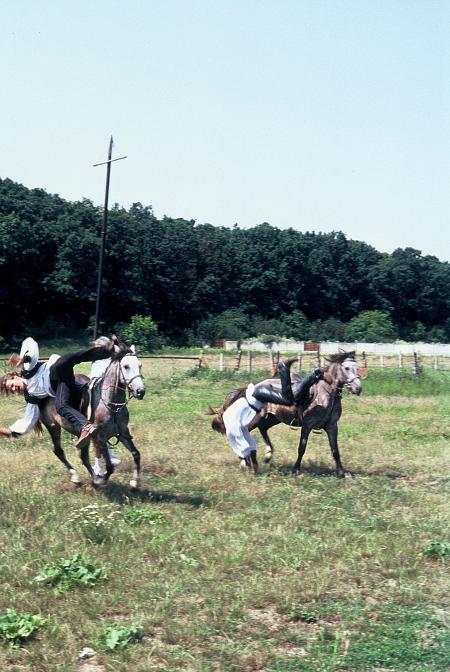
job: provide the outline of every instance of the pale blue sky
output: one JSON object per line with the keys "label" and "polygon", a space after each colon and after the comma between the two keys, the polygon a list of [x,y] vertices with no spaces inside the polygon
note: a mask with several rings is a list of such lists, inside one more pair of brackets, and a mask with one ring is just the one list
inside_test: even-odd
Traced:
{"label": "pale blue sky", "polygon": [[102,204],[106,169],[91,166],[106,157],[110,133],[115,137],[115,156],[126,154],[129,159],[113,164],[110,199],[127,207],[136,200],[153,206],[156,215],[189,218],[218,225],[249,227],[267,220],[276,227],[321,232],[337,230],[386,252],[409,246],[450,261],[450,0],[147,0],[79,0],[3,0],[0,6],[0,43],[2,103],[0,107],[0,175],[73,201],[85,197]]}

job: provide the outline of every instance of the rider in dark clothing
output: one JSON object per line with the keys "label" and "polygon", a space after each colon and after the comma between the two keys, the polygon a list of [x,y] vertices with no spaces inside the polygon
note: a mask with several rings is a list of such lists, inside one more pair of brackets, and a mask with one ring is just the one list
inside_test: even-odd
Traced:
{"label": "rider in dark clothing", "polygon": [[55,392],[55,406],[58,414],[65,418],[76,431],[79,438],[76,444],[79,448],[88,443],[89,439],[95,432],[95,426],[87,422],[85,416],[77,410],[81,401],[82,392],[86,384],[76,381],[73,369],[77,364],[110,358],[112,346],[96,347],[74,353],[69,353],[58,358],[50,369],[50,383]]}

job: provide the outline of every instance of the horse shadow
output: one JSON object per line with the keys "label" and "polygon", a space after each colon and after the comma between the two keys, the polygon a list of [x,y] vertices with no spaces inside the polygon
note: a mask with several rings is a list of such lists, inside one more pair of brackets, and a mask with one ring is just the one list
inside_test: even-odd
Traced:
{"label": "horse shadow", "polygon": [[109,482],[107,486],[102,491],[104,497],[114,504],[121,505],[128,505],[132,502],[149,503],[173,503],[187,505],[196,508],[206,505],[206,501],[201,495],[175,494],[168,491],[160,490],[150,490],[147,488],[142,488],[138,490],[131,490],[129,486],[116,482]]}
{"label": "horse shadow", "polygon": [[[398,480],[406,480],[410,478],[410,475],[399,471],[394,468],[388,468],[384,469],[364,470],[359,470],[345,469],[353,478],[362,477],[386,478],[393,481]],[[302,464],[301,473],[307,475],[319,477],[331,477],[336,478],[336,469],[323,463],[310,464]],[[293,476],[293,467],[289,464],[283,464],[277,465],[271,464],[268,471],[284,477],[289,476]],[[263,474],[266,472],[259,472]]]}
{"label": "horse shadow", "polygon": [[[336,476],[336,470],[323,464],[312,465],[310,464],[306,465],[302,464],[301,473],[306,475],[310,475],[328,477]],[[269,472],[282,476],[293,476],[294,474],[292,464],[282,464],[276,465],[272,463],[269,466]],[[261,470],[259,473],[264,474],[265,472]]]}

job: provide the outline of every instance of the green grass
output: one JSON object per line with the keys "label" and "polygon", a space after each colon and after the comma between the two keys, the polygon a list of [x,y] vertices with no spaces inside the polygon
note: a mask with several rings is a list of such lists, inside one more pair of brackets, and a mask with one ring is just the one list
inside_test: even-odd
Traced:
{"label": "green grass", "polygon": [[[242,472],[225,438],[211,431],[206,408],[219,405],[228,391],[247,382],[248,375],[208,371],[190,375],[155,360],[145,362],[148,393],[142,402],[130,401],[132,434],[142,453],[144,473],[141,491],[133,494],[128,487],[133,463],[124,449],[116,448],[123,460],[105,491],[94,491],[80,466],[83,485],[75,490],[51,452],[49,439],[30,436],[18,441],[0,442],[0,572],[3,589],[0,598],[0,616],[10,609],[45,619],[33,635],[14,649],[6,642],[0,644],[0,669],[15,672],[79,672],[78,655],[85,646],[96,649],[95,661],[107,671],[276,672],[380,671],[444,672],[448,670],[450,616],[447,547],[450,542],[448,420],[450,393],[439,375],[397,380],[390,370],[368,375],[361,398],[345,397],[340,430],[341,457],[355,478],[338,481],[333,474],[333,463],[324,434],[312,436],[304,461],[305,473],[300,479],[290,476],[300,432],[279,426],[271,431],[276,448],[273,466],[262,466],[256,478]],[[41,571],[71,566],[75,574],[102,570],[107,578],[90,586],[74,584],[68,590],[58,591],[48,583],[33,580]],[[1,399],[1,425],[6,425],[17,417],[23,402],[16,398]],[[71,438],[63,438],[70,459],[79,466]],[[74,568],[73,557],[85,560]]]}

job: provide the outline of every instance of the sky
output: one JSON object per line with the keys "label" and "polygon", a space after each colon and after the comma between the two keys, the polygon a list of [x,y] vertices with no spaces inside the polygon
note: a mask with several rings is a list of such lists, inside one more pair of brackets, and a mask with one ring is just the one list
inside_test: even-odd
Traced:
{"label": "sky", "polygon": [[343,231],[348,238],[364,241],[384,253],[408,246],[450,262],[450,0],[33,0],[3,0],[0,6],[0,48],[2,103],[0,107],[0,176],[75,201],[87,198],[97,204],[103,204],[106,168],[92,165],[106,159],[110,135],[114,137],[113,156],[128,157],[111,165],[110,200],[127,208],[134,202],[152,206],[157,217],[180,217],[220,226],[252,227],[266,221],[276,227],[319,232]]}

